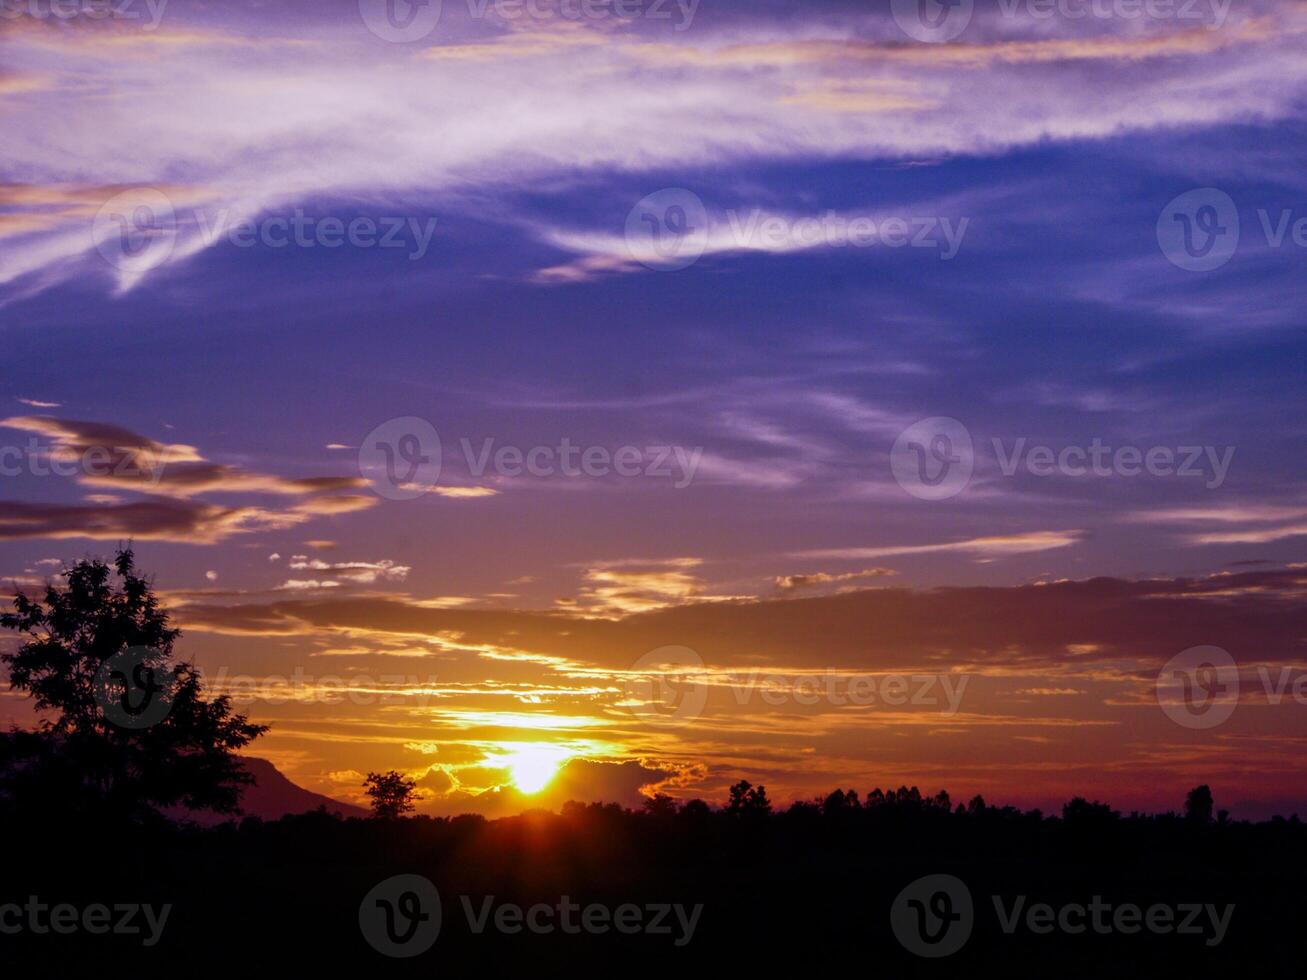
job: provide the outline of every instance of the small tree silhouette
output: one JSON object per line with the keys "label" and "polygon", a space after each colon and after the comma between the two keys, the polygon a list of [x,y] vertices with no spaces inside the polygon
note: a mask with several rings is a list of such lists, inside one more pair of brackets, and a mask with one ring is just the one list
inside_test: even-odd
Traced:
{"label": "small tree silhouette", "polygon": [[1187,794],[1185,804],[1185,815],[1187,819],[1195,823],[1203,825],[1210,824],[1213,820],[1214,802],[1213,795],[1208,785],[1204,784],[1194,788]]}
{"label": "small tree silhouette", "polygon": [[748,781],[742,780],[730,788],[726,812],[734,815],[746,817],[759,817],[769,815],[773,809],[766,795],[764,786],[753,787]]}
{"label": "small tree silhouette", "polygon": [[657,819],[667,819],[675,816],[678,812],[678,805],[676,800],[666,794],[658,793],[653,796],[645,799],[643,803],[644,812]]}
{"label": "small tree silhouette", "polygon": [[[199,675],[190,663],[173,662],[173,646],[181,631],[171,626],[148,580],[136,574],[133,551],[118,550],[112,569],[100,559],[82,560],[65,571],[66,585],[48,584],[43,603],[19,591],[13,600],[14,612],[0,614],[0,627],[25,634],[26,641],[17,651],[0,655],[9,670],[11,687],[31,695],[38,710],[52,713],[35,732],[14,731],[0,738],[7,742],[0,756],[0,779],[12,799],[58,812],[71,807],[89,807],[115,818],[137,818],[176,805],[236,813],[242,788],[253,780],[234,753],[268,729],[232,712],[227,696],[206,700]],[[153,693],[166,703],[166,716],[135,729],[114,722],[105,709],[106,662],[132,647],[143,651],[131,683],[147,677]]]}
{"label": "small tree silhouette", "polygon": [[395,819],[415,810],[413,798],[417,785],[415,781],[407,778],[397,771],[391,770],[385,773],[369,772],[364,783],[366,793],[370,799],[374,818],[381,819]]}

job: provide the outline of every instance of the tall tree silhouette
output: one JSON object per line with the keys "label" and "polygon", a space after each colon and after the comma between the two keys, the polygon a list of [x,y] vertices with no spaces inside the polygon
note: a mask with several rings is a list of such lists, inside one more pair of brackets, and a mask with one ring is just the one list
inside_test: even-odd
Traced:
{"label": "tall tree silhouette", "polygon": [[1208,785],[1204,784],[1196,787],[1187,794],[1185,802],[1185,816],[1192,822],[1205,825],[1213,822],[1214,802],[1213,795]]}
{"label": "tall tree silhouette", "polygon": [[[0,627],[22,633],[26,640],[17,651],[0,655],[9,669],[11,688],[28,693],[45,716],[36,731],[10,731],[0,754],[0,776],[7,796],[29,804],[37,787],[46,806],[73,805],[94,808],[122,818],[140,817],[174,805],[235,813],[242,787],[251,781],[234,752],[268,730],[233,712],[227,696],[206,700],[200,678],[192,664],[173,661],[173,647],[181,632],[172,626],[149,581],[136,573],[133,551],[118,550],[112,567],[98,559],[82,560],[65,571],[66,585],[48,584],[43,602],[19,591],[13,601],[14,611],[0,615]],[[121,717],[114,715],[114,698],[126,705],[135,686],[141,685],[137,705],[150,703],[151,715]]]}

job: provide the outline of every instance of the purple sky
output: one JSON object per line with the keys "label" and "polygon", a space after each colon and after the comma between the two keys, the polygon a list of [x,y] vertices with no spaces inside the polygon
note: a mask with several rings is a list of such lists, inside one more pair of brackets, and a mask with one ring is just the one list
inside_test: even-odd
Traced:
{"label": "purple sky", "polygon": [[[219,686],[249,677],[246,710],[275,728],[258,749],[304,786],[353,798],[367,768],[403,768],[423,778],[431,810],[512,808],[523,751],[566,765],[548,793],[637,800],[640,787],[711,796],[742,775],[791,795],[901,781],[1050,807],[1076,791],[1153,809],[1203,779],[1251,813],[1299,805],[1307,703],[1267,694],[1265,676],[1297,679],[1304,633],[1304,269],[1307,265],[1305,2],[816,3],[670,2],[546,3],[136,3],[107,18],[93,1],[62,8],[0,0],[0,320],[8,369],[0,385],[0,574],[31,590],[70,561],[130,539],[176,610],[188,650]],[[738,671],[770,672],[780,689],[800,677],[873,672],[970,678],[959,709],[811,704],[741,692]],[[1198,645],[1227,649],[1243,682],[1238,711],[1219,728],[1177,726],[1157,702],[1158,669]],[[711,694],[692,724],[650,723],[629,683],[667,646],[691,648]],[[268,679],[294,676],[293,698],[269,697]],[[20,700],[2,696],[0,716],[27,718]],[[325,677],[353,693],[324,702]]]}

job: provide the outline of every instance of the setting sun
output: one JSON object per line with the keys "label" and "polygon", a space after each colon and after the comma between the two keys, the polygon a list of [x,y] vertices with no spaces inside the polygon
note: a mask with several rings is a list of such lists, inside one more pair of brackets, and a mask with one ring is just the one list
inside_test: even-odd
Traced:
{"label": "setting sun", "polygon": [[539,792],[550,782],[568,756],[567,751],[553,746],[527,745],[517,749],[503,758],[503,765],[510,770],[513,785],[522,792],[529,794]]}

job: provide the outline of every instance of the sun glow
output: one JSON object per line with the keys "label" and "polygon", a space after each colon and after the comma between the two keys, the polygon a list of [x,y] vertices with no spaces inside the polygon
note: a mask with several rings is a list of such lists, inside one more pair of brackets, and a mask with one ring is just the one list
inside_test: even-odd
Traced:
{"label": "sun glow", "polygon": [[502,765],[510,770],[513,785],[523,793],[532,794],[538,792],[546,787],[569,756],[568,751],[554,746],[529,744],[520,747],[502,758]]}

